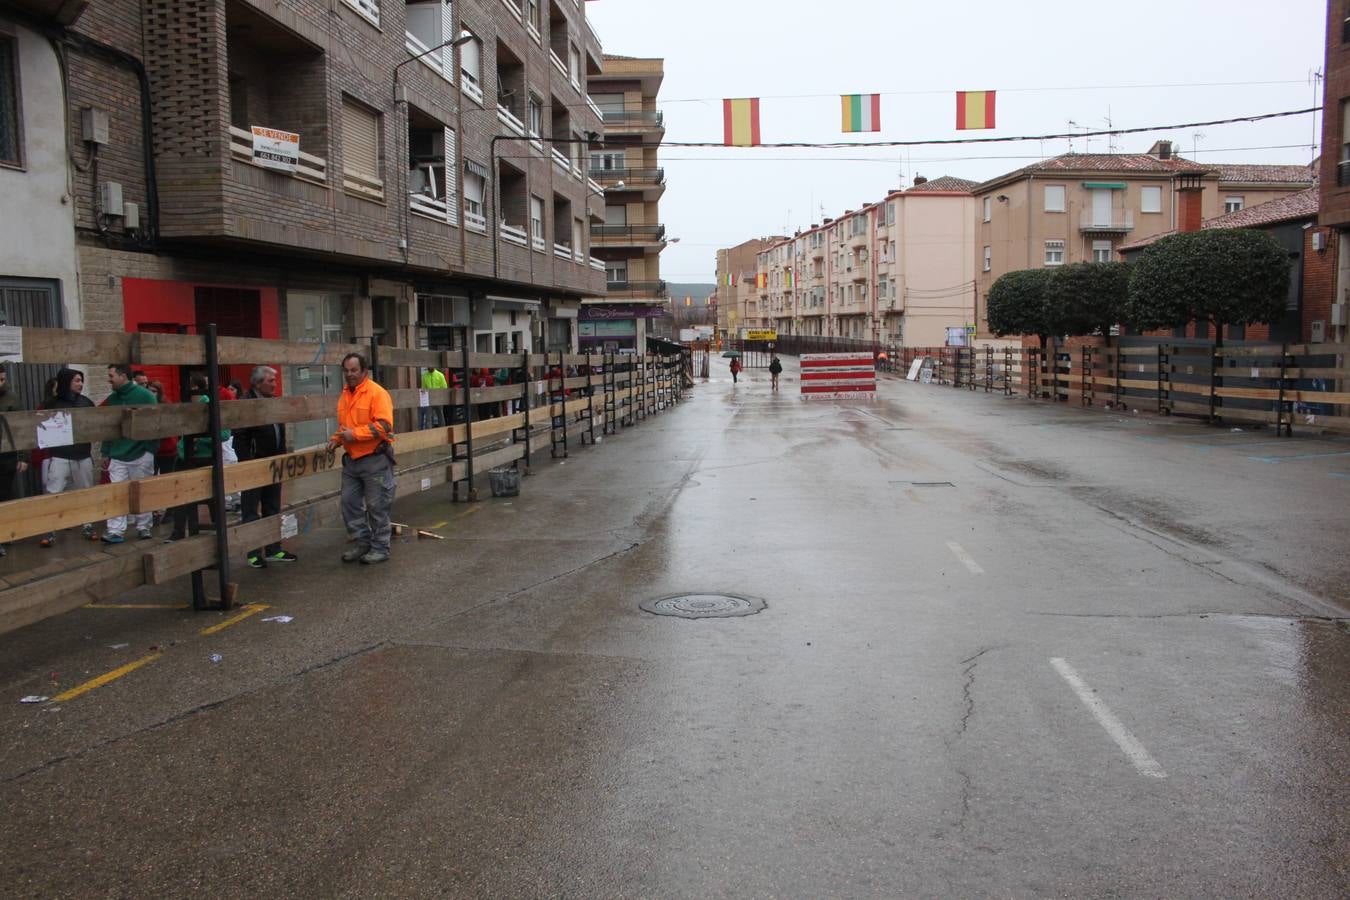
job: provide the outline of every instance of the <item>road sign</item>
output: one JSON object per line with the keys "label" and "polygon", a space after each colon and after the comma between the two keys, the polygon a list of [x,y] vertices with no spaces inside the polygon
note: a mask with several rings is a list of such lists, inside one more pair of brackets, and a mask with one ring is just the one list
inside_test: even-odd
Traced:
{"label": "road sign", "polygon": [[758,341],[777,341],[777,330],[750,329],[745,332],[745,340]]}

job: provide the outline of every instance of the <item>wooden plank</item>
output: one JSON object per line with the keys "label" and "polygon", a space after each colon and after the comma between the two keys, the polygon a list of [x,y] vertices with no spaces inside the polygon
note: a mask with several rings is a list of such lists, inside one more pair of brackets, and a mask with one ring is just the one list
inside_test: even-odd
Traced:
{"label": "wooden plank", "polygon": [[[476,475],[482,475],[489,469],[524,457],[524,444],[513,444],[481,454],[476,454],[474,458],[474,470]],[[454,481],[459,481],[467,477],[467,461],[457,461],[450,464],[449,470]]]}
{"label": "wooden plank", "polygon": [[132,363],[138,365],[157,365],[204,366],[206,361],[205,338],[200,335],[187,335],[139,332],[132,335]]}
{"label": "wooden plank", "polygon": [[[443,358],[443,354],[439,351],[383,346],[378,346],[377,351],[379,367],[432,368],[441,368]],[[365,349],[365,356],[369,356],[369,348]]]}
{"label": "wooden plank", "polygon": [[[129,363],[132,355],[132,335],[124,333],[58,329],[44,329],[23,327],[22,332],[24,362],[61,365],[74,361],[84,363]],[[85,373],[87,381],[103,376],[103,371]]]}
{"label": "wooden plank", "polygon": [[[1350,393],[1334,392],[1302,391],[1285,389],[1282,396],[1285,401],[1339,405],[1350,403]],[[1272,388],[1249,388],[1224,386],[1215,388],[1216,396],[1260,400],[1276,400],[1280,398],[1280,391]]]}
{"label": "wooden plank", "polygon": [[0,634],[79,608],[88,603],[116,597],[144,584],[142,557],[139,553],[103,554],[97,562],[71,568],[49,577],[31,581],[20,586],[0,591]]}
{"label": "wooden plank", "polygon": [[1325,378],[1338,380],[1350,379],[1350,370],[1338,368],[1305,368],[1292,366],[1282,371],[1279,367],[1249,367],[1225,368],[1221,370],[1222,377],[1226,379],[1242,378],[1253,379],[1258,378],[1277,379],[1282,377],[1286,380]]}
{"label": "wooden plank", "polygon": [[0,503],[0,544],[84,524],[98,522],[114,516],[125,515],[130,509],[130,481],[56,494],[47,494]]}
{"label": "wooden plank", "polygon": [[[1218,349],[1215,354],[1227,357],[1278,357],[1287,350],[1281,345],[1261,345],[1257,346],[1223,347]],[[1331,344],[1293,344],[1288,346],[1287,351],[1290,355],[1295,357],[1308,355],[1315,356],[1342,355],[1350,351],[1350,346]]]}
{"label": "wooden plank", "polygon": [[[61,410],[71,414],[75,443],[97,442],[121,438],[124,413],[130,407],[93,407]],[[47,411],[15,411],[2,415],[13,434],[15,450],[31,450],[37,448],[37,426],[54,413]]]}
{"label": "wooden plank", "polygon": [[368,357],[370,347],[365,345],[317,342],[279,341],[239,337],[219,337],[217,343],[218,358],[222,365],[266,364],[271,366],[288,365],[303,366],[340,365],[343,357],[352,351]]}

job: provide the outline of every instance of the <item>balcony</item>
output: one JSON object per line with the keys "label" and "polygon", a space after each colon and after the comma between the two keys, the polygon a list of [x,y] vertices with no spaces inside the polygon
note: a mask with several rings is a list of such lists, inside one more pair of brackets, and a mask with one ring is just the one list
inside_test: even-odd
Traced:
{"label": "balcony", "polygon": [[603,121],[603,114],[600,108],[589,95],[586,95],[586,105],[595,116],[599,120]]}
{"label": "balcony", "polygon": [[1079,231],[1083,233],[1104,234],[1125,234],[1132,230],[1134,226],[1132,210],[1111,210],[1108,214],[1103,212],[1090,210],[1083,210],[1080,214]]}
{"label": "balcony", "polygon": [[477,78],[467,72],[461,71],[460,84],[463,94],[468,97],[480,106],[482,106],[484,99],[483,91]]}
{"label": "balcony", "polygon": [[[253,159],[253,136],[251,131],[232,126],[229,130],[230,134],[230,151],[233,159],[273,171],[281,171],[274,167],[263,165]],[[300,151],[298,155],[299,161],[294,170],[293,177],[317,184],[324,185],[327,181],[326,161],[319,157]]]}
{"label": "balcony", "polygon": [[664,168],[615,168],[609,169],[591,168],[590,176],[606,186],[610,186],[619,181],[623,181],[626,188],[654,186],[664,186],[665,182]]}
{"label": "balcony", "polygon": [[662,111],[641,110],[603,111],[602,120],[608,135],[632,133],[657,137],[664,133],[664,119]]}
{"label": "balcony", "polygon": [[1343,187],[1350,184],[1350,159],[1345,159],[1337,163],[1337,186]]}
{"label": "balcony", "polygon": [[446,80],[453,82],[453,52],[446,46],[437,46],[443,44],[448,23],[444,22],[439,3],[418,3],[407,6],[405,38],[405,48],[411,56]]}
{"label": "balcony", "polygon": [[593,240],[596,244],[610,247],[630,246],[665,245],[665,225],[594,225],[591,230]]}
{"label": "balcony", "polygon": [[570,245],[555,243],[554,244],[554,255],[559,258],[570,261],[573,259],[573,251]]}
{"label": "balcony", "polygon": [[455,202],[454,197],[442,199],[418,192],[409,192],[409,206],[412,213],[452,225],[456,224],[454,217]]}
{"label": "balcony", "polygon": [[487,221],[485,217],[479,213],[470,211],[466,209],[463,216],[465,226],[471,230],[483,233],[487,233]]}
{"label": "balcony", "polygon": [[605,271],[606,267],[605,261],[601,259],[593,257],[589,257],[589,267],[598,271]]}
{"label": "balcony", "polygon": [[607,287],[608,297],[651,297],[664,298],[668,296],[668,286],[666,281],[662,280],[654,281],[632,281],[608,282]]}
{"label": "balcony", "polygon": [[569,78],[568,70],[566,65],[554,50],[550,49],[549,54],[550,61],[555,69],[565,78]]}
{"label": "balcony", "polygon": [[500,237],[505,241],[522,247],[526,247],[528,242],[527,234],[524,228],[513,226],[505,222],[501,222],[499,227]]}

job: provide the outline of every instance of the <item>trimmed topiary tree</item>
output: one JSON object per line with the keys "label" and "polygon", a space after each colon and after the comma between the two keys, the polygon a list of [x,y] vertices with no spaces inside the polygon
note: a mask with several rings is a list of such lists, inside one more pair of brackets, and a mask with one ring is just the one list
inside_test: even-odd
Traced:
{"label": "trimmed topiary tree", "polygon": [[1053,271],[1046,290],[1045,302],[1047,323],[1055,327],[1056,334],[1075,335],[1090,335],[1100,332],[1109,341],[1111,327],[1128,320],[1126,309],[1129,289],[1130,267],[1124,262],[1081,262],[1063,266]]}
{"label": "trimmed topiary tree", "polygon": [[1290,261],[1287,253],[1270,233],[1249,229],[1214,229],[1168,235],[1147,248],[1132,267],[1125,320],[1134,328],[1145,330],[1180,326],[1195,319],[1213,324],[1217,343],[1222,343],[1223,326],[1269,322],[1283,314],[1289,288]]}
{"label": "trimmed topiary tree", "polygon": [[986,298],[986,317],[990,330],[997,336],[1032,334],[1038,335],[1043,350],[1048,338],[1057,333],[1053,323],[1047,319],[1046,297],[1052,269],[1027,269],[1005,273],[992,284]]}

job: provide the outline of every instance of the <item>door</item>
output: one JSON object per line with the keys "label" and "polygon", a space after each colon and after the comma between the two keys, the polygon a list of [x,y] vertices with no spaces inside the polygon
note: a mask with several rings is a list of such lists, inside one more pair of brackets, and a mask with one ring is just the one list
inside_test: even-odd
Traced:
{"label": "door", "polygon": [[1092,194],[1092,225],[1100,227],[1110,227],[1112,223],[1112,191],[1107,189],[1093,189]]}
{"label": "door", "polygon": [[[318,344],[344,342],[343,317],[351,302],[349,296],[287,292],[288,334],[291,340]],[[294,395],[330,394],[333,398],[333,414],[325,419],[292,424],[292,445],[298,449],[324,443],[336,429],[336,396],[343,385],[338,366],[287,366],[285,382],[287,392]]]}
{"label": "door", "polygon": [[[54,280],[21,278],[0,278],[0,324],[38,328],[61,328],[64,324],[59,282]],[[48,380],[54,378],[60,366],[24,363],[9,365],[10,389],[18,393],[23,409],[35,409],[46,401],[45,386]],[[85,371],[86,380],[103,377],[104,370]]]}

